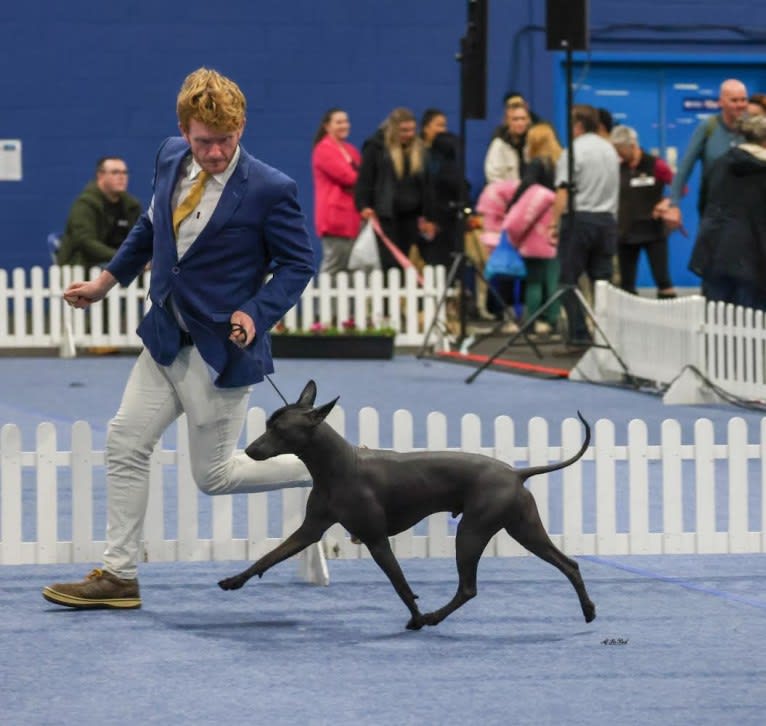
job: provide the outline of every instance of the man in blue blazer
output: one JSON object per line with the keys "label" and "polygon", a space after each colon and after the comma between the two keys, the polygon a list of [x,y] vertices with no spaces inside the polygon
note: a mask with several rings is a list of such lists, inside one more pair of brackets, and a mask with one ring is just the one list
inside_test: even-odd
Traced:
{"label": "man in blue blazer", "polygon": [[153,200],[104,271],[95,280],[73,283],[63,295],[69,304],[82,309],[103,298],[115,284],[128,285],[151,260],[150,308],[137,330],[145,346],[130,374],[118,412],[110,424],[106,444],[108,496],[106,549],[103,568],[93,570],[83,582],[53,584],[42,591],[50,602],[77,608],[140,608],[137,561],[149,486],[149,458],[163,431],[182,413],[187,413],[192,474],[199,488],[209,494],[244,493],[311,484],[306,467],[293,455],[256,463],[243,454],[233,455],[246,415],[251,387],[273,370],[268,331],[297,301],[315,271],[313,253],[292,179],[250,156],[239,143],[244,128],[246,101],[236,83],[212,70],[202,68],[187,76],[178,96],[177,111],[182,137],[165,140],[156,156]]}

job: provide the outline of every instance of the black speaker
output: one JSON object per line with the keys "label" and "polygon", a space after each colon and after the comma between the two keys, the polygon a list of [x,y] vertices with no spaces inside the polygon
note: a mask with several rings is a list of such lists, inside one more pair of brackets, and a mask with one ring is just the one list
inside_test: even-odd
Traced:
{"label": "black speaker", "polygon": [[547,50],[561,50],[566,48],[567,43],[572,50],[587,50],[589,45],[588,0],[546,0],[546,32]]}
{"label": "black speaker", "polygon": [[464,119],[485,119],[486,112],[487,18],[487,0],[468,0],[468,16],[466,34],[461,40],[460,60],[461,64],[461,112]]}

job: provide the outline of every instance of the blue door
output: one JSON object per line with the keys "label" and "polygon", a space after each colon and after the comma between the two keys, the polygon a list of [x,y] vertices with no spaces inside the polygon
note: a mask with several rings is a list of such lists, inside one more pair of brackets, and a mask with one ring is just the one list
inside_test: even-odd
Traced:
{"label": "blue door", "polygon": [[[707,117],[716,113],[720,83],[728,78],[737,78],[745,83],[750,94],[766,90],[763,62],[743,63],[741,58],[713,58],[692,62],[682,56],[655,57],[606,54],[595,55],[588,60],[577,58],[573,66],[574,101],[608,109],[617,124],[622,123],[634,127],[638,133],[641,147],[666,159],[674,171],[684,154],[693,130]],[[671,278],[676,287],[697,287],[700,279],[687,268],[698,225],[697,206],[700,172],[698,163],[687,185],[687,192],[681,203],[685,234],[676,231],[669,237],[669,259]],[[566,120],[565,107],[565,66],[561,59],[559,92],[557,99],[557,115],[559,131],[565,139]],[[645,258],[642,254],[637,283],[639,287],[655,287]]]}

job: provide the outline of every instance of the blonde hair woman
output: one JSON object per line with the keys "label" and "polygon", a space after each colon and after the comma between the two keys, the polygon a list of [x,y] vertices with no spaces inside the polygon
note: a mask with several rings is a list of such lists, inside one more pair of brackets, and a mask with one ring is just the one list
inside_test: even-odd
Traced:
{"label": "blonde hair woman", "polygon": [[[527,131],[525,151],[528,161],[522,180],[509,205],[509,210],[531,186],[536,184],[554,190],[555,166],[563,151],[552,127],[546,123],[538,123]],[[526,316],[530,316],[537,312],[555,292],[558,286],[559,264],[557,257],[553,256],[549,258],[525,257],[527,272],[524,297]],[[544,316],[535,321],[534,332],[540,335],[550,334],[556,328],[560,312],[560,306],[556,303],[546,310]]]}
{"label": "blonde hair woman", "polygon": [[[363,219],[377,218],[384,234],[407,256],[412,245],[416,245],[420,249],[425,243],[419,233],[429,225],[423,220],[431,215],[425,191],[425,167],[423,141],[417,136],[416,116],[407,108],[396,108],[390,113],[377,132],[364,143],[362,150],[362,160],[355,191],[356,205]],[[379,240],[380,259],[383,270],[395,267],[399,264],[385,245]]]}

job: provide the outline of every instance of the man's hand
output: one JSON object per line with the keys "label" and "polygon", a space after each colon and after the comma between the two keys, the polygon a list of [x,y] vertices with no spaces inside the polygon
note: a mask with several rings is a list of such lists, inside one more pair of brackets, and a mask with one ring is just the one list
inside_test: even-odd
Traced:
{"label": "man's hand", "polygon": [[255,338],[256,334],[255,326],[252,319],[247,313],[238,310],[233,313],[230,318],[231,330],[229,340],[239,347],[243,349],[250,345]]}
{"label": "man's hand", "polygon": [[653,208],[653,218],[662,220],[667,229],[671,231],[676,230],[682,227],[682,215],[679,206],[670,206],[670,199],[663,199]]}
{"label": "man's hand", "polygon": [[361,210],[360,215],[362,219],[366,221],[371,219],[375,217],[374,209],[368,207]]}
{"label": "man's hand", "polygon": [[93,303],[102,300],[117,281],[108,271],[103,271],[95,280],[74,282],[64,291],[63,296],[64,300],[71,306],[77,308],[87,308]]}

